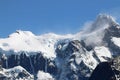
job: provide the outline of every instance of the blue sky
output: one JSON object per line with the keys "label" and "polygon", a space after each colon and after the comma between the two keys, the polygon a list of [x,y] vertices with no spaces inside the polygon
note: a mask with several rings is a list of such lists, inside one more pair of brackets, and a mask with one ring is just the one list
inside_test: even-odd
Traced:
{"label": "blue sky", "polygon": [[6,37],[10,34],[14,32],[19,29],[22,30],[27,30],[31,31],[35,34],[41,34],[51,32],[59,34],[75,33],[79,31],[84,23],[88,21],[95,20],[96,16],[100,13],[109,13],[116,16],[119,16],[120,8],[120,0],[0,0],[0,37]]}

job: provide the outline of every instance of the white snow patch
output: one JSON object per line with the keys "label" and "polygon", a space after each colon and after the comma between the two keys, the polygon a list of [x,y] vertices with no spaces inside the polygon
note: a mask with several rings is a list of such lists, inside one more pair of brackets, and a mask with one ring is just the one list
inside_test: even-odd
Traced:
{"label": "white snow patch", "polygon": [[37,75],[38,79],[36,80],[54,80],[54,78],[48,73],[42,72],[44,71],[39,71]]}
{"label": "white snow patch", "polygon": [[113,43],[119,47],[120,47],[120,38],[115,37],[111,37],[113,38],[111,39]]}
{"label": "white snow patch", "polygon": [[102,61],[107,61],[103,58],[106,57],[111,58],[112,57],[111,53],[107,47],[102,46],[100,47],[95,47],[94,49],[95,53],[100,60],[100,61],[104,62]]}
{"label": "white snow patch", "polygon": [[88,55],[85,56],[87,57],[83,59],[86,65],[90,67],[89,68],[95,69],[95,68],[98,64],[98,63],[94,57],[93,56],[93,51],[90,51]]}

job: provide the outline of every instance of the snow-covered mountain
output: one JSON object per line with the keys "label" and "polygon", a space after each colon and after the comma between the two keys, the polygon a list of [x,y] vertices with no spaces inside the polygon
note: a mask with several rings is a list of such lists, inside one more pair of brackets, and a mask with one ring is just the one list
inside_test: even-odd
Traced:
{"label": "snow-covered mountain", "polygon": [[10,70],[8,69],[17,66],[21,66],[25,69],[31,74],[34,75],[34,80],[38,79],[39,80],[44,79],[48,80],[48,78],[50,78],[54,80],[88,80],[88,79],[95,68],[99,63],[109,61],[115,57],[113,56],[116,56],[120,54],[120,27],[119,25],[112,16],[104,14],[99,14],[101,15],[98,15],[96,20],[88,24],[87,23],[87,27],[83,27],[85,28],[79,32],[75,34],[59,35],[52,33],[41,35],[34,35],[32,32],[28,31],[24,31],[18,30],[14,33],[13,33],[6,38],[0,38],[0,55],[3,68],[6,68],[6,70]]}

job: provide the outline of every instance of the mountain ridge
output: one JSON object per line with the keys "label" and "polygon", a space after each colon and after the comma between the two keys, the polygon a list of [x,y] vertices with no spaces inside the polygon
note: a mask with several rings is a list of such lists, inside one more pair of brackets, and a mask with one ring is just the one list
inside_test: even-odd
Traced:
{"label": "mountain ridge", "polygon": [[[14,42],[16,44],[25,43],[25,44],[21,44],[25,46],[26,45],[26,48],[30,46],[31,47],[36,47],[40,48],[36,45],[31,45],[31,46],[28,44],[33,44],[32,41],[35,42],[36,42],[35,44],[43,45],[45,44],[49,46],[48,44],[52,41],[53,42],[54,42],[52,45],[56,44],[54,43],[62,39],[67,39],[67,38],[72,40],[76,40],[74,39],[78,38],[78,40],[82,40],[82,36],[86,36],[85,37],[87,36],[89,39],[89,35],[90,37],[92,33],[93,35],[97,33],[96,32],[102,31],[100,30],[103,29],[105,29],[107,26],[105,24],[105,22],[107,24],[113,25],[117,24],[115,25],[119,24],[115,22],[114,18],[112,16],[104,14],[100,14],[97,16],[97,20],[96,18],[95,22],[92,23],[90,27],[85,30],[83,29],[84,30],[80,32],[75,34],[74,34],[58,35],[54,33],[50,33],[41,35],[36,35],[29,31],[16,30],[16,32],[11,34],[10,34],[8,38],[0,38],[0,43],[3,45],[0,45],[0,48],[4,49],[5,47],[9,47],[11,45],[9,45],[10,43],[7,44],[6,42],[8,41],[9,43],[9,41],[12,37],[15,41],[16,38],[17,43],[16,43],[12,40],[11,39],[11,43]],[[5,49],[7,50],[14,50],[14,47],[10,49]],[[100,24],[101,25],[105,25],[106,26],[105,28],[104,26],[101,28]],[[20,50],[23,51],[28,51],[26,50],[25,50],[21,48]],[[15,45],[15,47],[19,47],[21,46]],[[33,48],[33,51],[40,51],[38,50],[34,50]],[[89,30],[94,30],[92,31],[87,31]],[[31,39],[33,40],[31,41],[28,40],[28,39],[32,40]],[[12,46],[14,45],[13,43]],[[103,23],[104,23],[104,24],[101,24]],[[31,50],[27,50],[29,51]],[[7,39],[9,40],[6,40]],[[39,42],[40,41],[42,42]],[[19,52],[19,49],[18,50]]]}

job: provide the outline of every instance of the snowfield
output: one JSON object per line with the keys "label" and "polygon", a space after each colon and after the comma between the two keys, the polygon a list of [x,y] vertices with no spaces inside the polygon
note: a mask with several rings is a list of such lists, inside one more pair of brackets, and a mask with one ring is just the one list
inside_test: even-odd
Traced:
{"label": "snowfield", "polygon": [[119,47],[120,47],[120,38],[114,37],[111,39],[113,43]]}
{"label": "snowfield", "polygon": [[48,73],[42,72],[44,71],[39,71],[37,75],[38,79],[37,77],[37,80],[54,80],[54,78]]}
{"label": "snowfield", "polygon": [[11,51],[11,50],[16,53],[23,51],[28,52],[42,52],[45,57],[55,57],[55,51],[54,53],[55,49],[55,48],[54,46],[56,42],[62,39],[69,38],[73,37],[71,36],[73,35],[68,35],[64,36],[58,35],[51,33],[38,36],[35,36],[32,32],[28,31],[24,31],[18,30],[16,32],[11,34],[11,35],[8,36],[10,37],[3,39],[5,38],[0,38],[0,48],[5,51]]}

